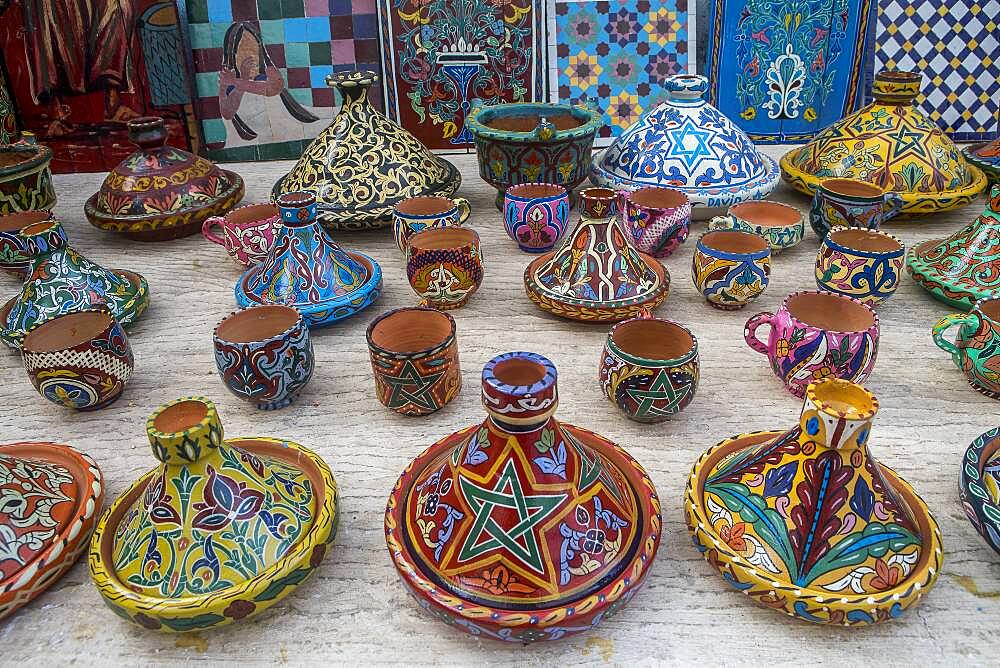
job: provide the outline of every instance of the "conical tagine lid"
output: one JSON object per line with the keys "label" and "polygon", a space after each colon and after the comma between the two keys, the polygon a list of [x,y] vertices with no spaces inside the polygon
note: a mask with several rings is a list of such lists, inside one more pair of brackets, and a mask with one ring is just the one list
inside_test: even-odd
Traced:
{"label": "conical tagine lid", "polygon": [[387,544],[401,577],[420,603],[436,616],[475,635],[524,642],[556,638],[588,629],[628,601],[641,583],[655,555],[660,537],[659,505],[653,485],[639,464],[620,448],[597,434],[554,420],[557,404],[556,369],[548,359],[533,353],[515,352],[494,357],[483,369],[482,384],[487,420],[442,439],[415,459],[400,478],[389,499],[386,515]]}
{"label": "conical tagine lid", "polygon": [[654,308],[667,297],[670,279],[666,269],[654,258],[637,250],[630,241],[615,210],[615,192],[605,188],[588,188],[579,193],[581,218],[573,232],[556,251],[546,253],[530,263],[524,274],[525,287],[530,298],[542,308],[556,315],[573,319],[610,322],[626,319],[641,310]]}
{"label": "conical tagine lid", "polygon": [[920,87],[920,75],[914,72],[884,71],[876,75],[873,87],[874,102],[828,127],[805,145],[788,152],[781,160],[782,175],[794,188],[811,195],[819,183],[826,178],[841,177],[860,179],[898,193],[903,199],[903,213],[918,214],[949,210],[969,203],[987,184],[981,169],[967,163],[961,152],[939,127],[922,113],[915,103]]}
{"label": "conical tagine lid", "polygon": [[91,458],[65,445],[40,442],[20,442],[0,446],[0,619],[4,618],[37,596],[69,568],[86,549],[103,502],[104,488],[101,472]]}
{"label": "conical tagine lid", "polygon": [[996,296],[1000,289],[1000,185],[994,185],[986,208],[981,215],[965,227],[946,238],[926,241],[914,246],[907,259],[907,269],[914,279],[935,298],[963,310],[970,310],[980,298]]}
{"label": "conical tagine lid", "polygon": [[673,75],[665,81],[666,100],[645,114],[595,159],[591,179],[597,185],[635,189],[647,186],[671,187],[683,191],[694,206],[721,207],[752,199],[764,199],[775,187],[779,179],[779,170],[774,160],[759,151],[743,131],[717,109],[703,100],[708,88],[707,78],[695,75]]}
{"label": "conical tagine lid", "polygon": [[318,565],[335,534],[337,508],[335,483],[327,465],[310,451],[292,442],[261,437],[226,440],[214,403],[202,397],[186,397],[164,405],[150,416],[146,427],[153,454],[161,463],[120,496],[101,520],[92,542],[90,564],[95,583],[113,611],[145,627],[184,631],[220,625],[256,614],[287,594]]}
{"label": "conical tagine lid", "polygon": [[200,231],[202,222],[209,217],[225,213],[243,199],[244,183],[239,176],[189,152],[165,144],[169,134],[161,117],[143,117],[128,122],[129,139],[140,148],[130,155],[109,173],[99,191],[89,198],[85,205],[85,212],[89,221],[101,229],[118,232],[135,239],[151,241],[179,238]]}
{"label": "conical tagine lid", "polygon": [[354,314],[371,304],[381,291],[382,278],[381,269],[375,260],[364,254],[345,251],[332,241],[329,235],[316,221],[316,199],[310,192],[281,194],[277,200],[282,228],[277,232],[274,244],[266,259],[246,271],[235,286],[236,302],[243,307],[258,304],[281,304],[295,307],[302,313],[310,327],[322,327]]}
{"label": "conical tagine lid", "polygon": [[19,348],[27,332],[43,322],[61,314],[87,309],[100,304],[106,304],[116,319],[124,326],[130,325],[144,312],[148,304],[148,284],[140,274],[117,269],[107,270],[88,260],[69,246],[63,227],[58,221],[52,219],[27,226],[17,233],[23,242],[29,257],[29,271],[19,296],[9,301],[0,311],[0,337],[8,346]]}
{"label": "conical tagine lid", "polygon": [[892,619],[926,593],[936,583],[942,560],[940,533],[925,504],[906,482],[874,459],[869,449],[872,421],[879,407],[876,398],[864,388],[842,379],[827,379],[808,385],[798,425],[787,432],[757,432],[728,439],[708,450],[694,466],[685,495],[688,526],[702,554],[732,585],[763,605],[812,622],[861,626]]}
{"label": "conical tagine lid", "polygon": [[989,178],[995,183],[1000,182],[1000,136],[991,142],[983,143],[978,145],[966,147],[963,152],[967,160],[972,164],[984,171]]}
{"label": "conical tagine lid", "polygon": [[335,74],[327,77],[327,84],[340,92],[343,104],[330,126],[316,137],[287,175],[278,180],[273,189],[272,199],[286,192],[307,191],[315,195],[318,203],[320,222],[333,229],[352,229],[383,226],[390,221],[393,207],[405,198],[424,195],[451,196],[461,184],[461,176],[450,162],[433,154],[413,135],[372,107],[367,97],[369,87],[379,79],[373,72],[361,71]]}

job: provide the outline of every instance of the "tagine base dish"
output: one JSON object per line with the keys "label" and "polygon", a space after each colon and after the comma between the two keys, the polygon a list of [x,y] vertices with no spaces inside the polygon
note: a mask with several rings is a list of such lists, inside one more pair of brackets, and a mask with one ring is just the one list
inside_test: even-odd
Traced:
{"label": "tagine base dish", "polygon": [[921,569],[921,562],[913,566],[913,572],[902,584],[887,588],[880,596],[839,592],[828,592],[779,582],[732,549],[713,527],[713,513],[705,505],[704,480],[719,462],[782,435],[782,430],[746,433],[724,440],[702,454],[689,476],[684,498],[686,523],[696,548],[709,563],[719,570],[726,583],[763,605],[804,621],[847,626],[859,626],[877,623],[899,616],[904,609],[916,603],[935,582],[940,572],[943,557],[941,537],[937,524],[926,512],[920,512],[921,506],[911,486],[896,475],[892,469],[878,465],[886,481],[912,512],[919,529],[928,563]]}
{"label": "tagine base dish", "polygon": [[339,501],[336,483],[328,466],[318,455],[294,442],[266,437],[240,437],[225,440],[226,444],[256,456],[282,461],[303,471],[313,486],[315,521],[279,560],[250,578],[225,588],[201,595],[167,599],[137,593],[119,579],[111,564],[114,537],[124,516],[145,492],[148,484],[159,472],[158,467],[143,475],[116,500],[102,519],[94,535],[90,559],[91,575],[106,604],[117,615],[146,628],[171,632],[187,632],[221,626],[259,614],[289,594],[319,566],[329,546],[336,539],[339,517]]}
{"label": "tagine base dish", "polygon": [[972,287],[951,282],[939,274],[932,275],[929,271],[933,268],[921,259],[921,254],[932,249],[942,241],[938,239],[931,239],[915,245],[907,254],[905,266],[912,279],[932,297],[952,307],[966,311],[970,310],[978,299],[991,296],[993,291],[981,288],[977,289]]}

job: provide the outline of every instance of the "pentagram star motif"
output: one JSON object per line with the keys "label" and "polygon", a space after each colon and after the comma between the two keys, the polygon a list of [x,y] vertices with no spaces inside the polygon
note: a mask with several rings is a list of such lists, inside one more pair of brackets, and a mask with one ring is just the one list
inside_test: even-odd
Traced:
{"label": "pentagram star motif", "polygon": [[711,158],[713,154],[708,142],[712,134],[707,130],[699,129],[688,116],[680,127],[670,132],[672,145],[670,153],[671,157],[679,157],[691,171],[703,158]]}
{"label": "pentagram star motif", "polygon": [[895,134],[889,136],[896,141],[891,144],[892,150],[892,154],[891,159],[895,160],[909,153],[911,153],[921,158],[926,158],[926,152],[921,142],[923,135],[902,125]]}
{"label": "pentagram star motif", "polygon": [[[463,477],[459,478],[460,489],[466,501],[476,514],[474,523],[465,540],[458,556],[459,561],[469,560],[496,549],[501,549],[538,573],[544,573],[539,540],[535,527],[544,520],[567,498],[567,494],[535,495],[525,495],[513,460],[508,460],[493,489],[484,488]],[[512,516],[511,510],[515,512],[517,521],[508,529],[503,527],[499,520]]]}
{"label": "pentagram star motif", "polygon": [[[660,369],[647,390],[641,390],[637,388],[627,388],[625,393],[638,404],[637,415],[666,416],[672,415],[673,409],[683,401],[691,391],[691,385],[684,385],[676,391],[672,384],[667,371]],[[665,408],[658,408],[654,402],[664,400],[668,402]]]}
{"label": "pentagram star motif", "polygon": [[444,370],[424,375],[420,373],[410,360],[405,360],[399,376],[382,375],[382,380],[392,388],[388,402],[388,407],[394,409],[400,408],[410,403],[422,408],[433,411],[438,407],[431,391],[438,379],[444,374]]}

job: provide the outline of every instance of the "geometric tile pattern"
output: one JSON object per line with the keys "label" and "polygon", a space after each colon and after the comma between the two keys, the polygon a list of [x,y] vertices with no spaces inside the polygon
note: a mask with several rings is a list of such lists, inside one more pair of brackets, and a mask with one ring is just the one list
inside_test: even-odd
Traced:
{"label": "geometric tile pattern", "polygon": [[595,105],[606,114],[607,124],[598,131],[598,138],[616,137],[647,111],[664,99],[663,83],[667,76],[694,71],[695,48],[694,20],[695,0],[629,0],[612,2],[604,0],[550,0],[550,54],[554,51],[551,81],[553,101],[576,104],[585,101]]}
{"label": "geometric tile pattern", "polygon": [[1000,0],[879,0],[878,28],[875,32],[875,72],[884,69],[916,70],[923,75],[922,92],[917,105],[955,140],[978,140],[992,138],[1000,128]]}

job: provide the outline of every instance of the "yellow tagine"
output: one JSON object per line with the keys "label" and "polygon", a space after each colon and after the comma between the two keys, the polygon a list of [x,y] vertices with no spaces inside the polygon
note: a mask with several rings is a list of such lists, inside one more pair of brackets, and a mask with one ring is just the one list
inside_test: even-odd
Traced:
{"label": "yellow tagine", "polygon": [[825,379],[808,386],[798,426],[788,431],[749,433],[725,440],[708,450],[694,466],[685,494],[686,520],[696,546],[727,582],[762,605],[810,622],[857,626],[891,620],[920,599],[935,583],[943,561],[940,530],[925,504],[906,482],[871,456],[868,445],[872,421],[879,407],[874,395],[861,386],[839,379]]}
{"label": "yellow tagine", "polygon": [[979,168],[967,162],[961,151],[938,126],[921,112],[915,103],[920,87],[920,75],[913,72],[885,71],[876,75],[873,87],[874,102],[828,127],[807,144],[792,150],[783,156],[780,165],[783,178],[801,192],[812,194],[823,179],[837,177],[855,178],[873,183],[888,191],[898,192],[903,202],[902,213],[921,214],[950,210],[967,204],[988,185],[986,177]]}
{"label": "yellow tagine", "polygon": [[271,438],[242,438],[223,440],[223,430],[213,402],[198,396],[167,403],[148,418],[147,431],[154,454],[162,464],[143,476],[112,504],[100,521],[92,539],[89,563],[93,580],[108,606],[121,617],[146,628],[182,632],[224,625],[261,612],[294,590],[320,563],[336,535],[338,512],[337,487],[329,467],[316,455],[298,444]]}

